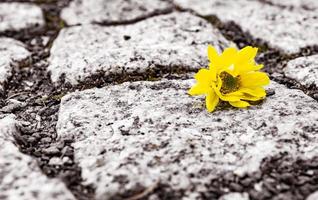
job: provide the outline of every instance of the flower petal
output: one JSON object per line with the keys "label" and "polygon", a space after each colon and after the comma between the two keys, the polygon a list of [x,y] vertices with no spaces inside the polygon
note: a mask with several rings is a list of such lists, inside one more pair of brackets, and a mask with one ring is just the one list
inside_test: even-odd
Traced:
{"label": "flower petal", "polygon": [[209,45],[208,46],[207,50],[208,56],[209,61],[213,63],[214,62],[219,59],[219,55],[217,51],[213,46]]}
{"label": "flower petal", "polygon": [[267,74],[263,72],[248,72],[250,73],[242,74],[240,75],[240,79],[241,87],[246,87],[248,88],[253,87],[257,87],[267,85],[270,83],[270,80]]}
{"label": "flower petal", "polygon": [[265,97],[266,95],[265,89],[261,87],[257,87],[253,88],[241,88],[237,91],[248,94],[252,96],[259,97]]}
{"label": "flower petal", "polygon": [[199,95],[206,94],[209,89],[209,88],[203,85],[197,84],[193,86],[192,86],[190,90],[189,89],[188,94],[192,96],[197,95]]}
{"label": "flower petal", "polygon": [[245,108],[251,105],[247,102],[245,101],[231,101],[233,102],[229,102],[232,106],[240,108]]}
{"label": "flower petal", "polygon": [[248,63],[245,63],[241,64],[236,64],[235,66],[235,70],[237,73],[238,74],[242,74],[247,73],[253,71],[257,71],[264,67],[263,66],[262,64]]}
{"label": "flower petal", "polygon": [[236,48],[232,47],[225,49],[221,55],[220,58],[221,62],[222,60],[222,64],[219,68],[219,70],[228,69],[232,64],[233,66],[237,58],[237,54],[238,50]]}
{"label": "flower petal", "polygon": [[214,71],[213,70],[205,69],[201,69],[195,74],[194,78],[202,85],[203,85],[207,86],[210,85],[211,82],[216,80],[216,75]]}
{"label": "flower petal", "polygon": [[240,63],[246,63],[254,60],[255,57],[257,53],[258,49],[258,48],[253,47],[249,46],[247,46],[245,47],[238,52],[238,58],[237,62]]}
{"label": "flower petal", "polygon": [[213,90],[211,90],[207,93],[206,100],[206,106],[208,111],[211,112],[215,110],[215,108],[219,102],[219,98],[215,93]]}

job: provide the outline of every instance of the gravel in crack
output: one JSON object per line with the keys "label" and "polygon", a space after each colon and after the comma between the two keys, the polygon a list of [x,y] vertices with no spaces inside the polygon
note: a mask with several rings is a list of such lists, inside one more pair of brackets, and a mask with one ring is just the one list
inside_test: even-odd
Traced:
{"label": "gravel in crack", "polygon": [[20,152],[18,147],[14,145],[14,135],[19,135],[19,124],[16,120],[13,114],[9,115],[0,115],[0,191],[0,199],[15,199],[44,200],[42,199],[51,200],[61,199],[66,200],[75,200],[75,199],[71,192],[67,189],[62,181],[56,178],[52,179],[48,178],[41,170],[38,166],[36,160],[30,156],[24,154]]}
{"label": "gravel in crack", "polygon": [[[96,199],[113,199],[133,196],[157,185],[165,190],[180,191],[177,199],[198,197],[202,195],[210,196],[211,192],[206,185],[216,177],[225,172],[230,172],[239,176],[257,172],[263,159],[283,152],[288,152],[294,157],[299,157],[305,159],[318,155],[318,149],[316,143],[318,139],[315,134],[318,130],[318,103],[298,90],[292,90],[273,82],[268,90],[275,91],[264,101],[248,109],[237,110],[223,106],[219,107],[217,111],[211,114],[206,113],[202,98],[189,97],[186,93],[194,80],[165,80],[157,82],[135,82],[72,93],[62,97],[57,128],[58,137],[74,138],[75,159],[81,166],[85,180],[96,187]],[[241,184],[232,187],[242,188]],[[161,195],[161,191],[155,195]]]}
{"label": "gravel in crack", "polygon": [[171,12],[173,9],[173,5],[169,1],[161,0],[99,0],[75,0],[70,3],[70,5],[62,10],[61,14],[61,18],[66,21],[67,25],[84,24],[92,23],[107,24],[119,24],[130,23],[156,15]]}
{"label": "gravel in crack", "polygon": [[[47,75],[46,69],[47,67],[47,58],[49,55],[49,49],[53,40],[64,25],[64,22],[59,17],[60,10],[67,5],[69,1],[59,0],[54,0],[40,1],[34,0],[33,2],[41,7],[46,22],[46,26],[36,30],[27,28],[20,31],[9,31],[1,32],[0,35],[14,38],[23,42],[28,50],[31,54],[32,62],[29,66],[21,68],[14,68],[4,93],[0,98],[0,113],[14,113],[21,122],[21,127],[20,134],[15,135],[16,143],[21,152],[30,155],[35,158],[42,172],[49,177],[57,177],[61,179],[77,199],[92,199],[91,197],[94,192],[93,188],[87,185],[82,185],[81,170],[74,161],[73,150],[70,144],[72,140],[67,140],[56,142],[56,134],[55,127],[57,119],[57,112],[59,107],[60,99],[64,94],[63,90],[68,90],[63,87],[55,88]],[[11,0],[5,0],[7,2],[12,4]]]}
{"label": "gravel in crack", "polygon": [[128,75],[149,74],[153,71],[159,71],[168,73],[175,70],[192,71],[207,65],[206,50],[208,44],[214,45],[220,52],[224,47],[229,46],[229,42],[215,29],[206,21],[200,18],[187,13],[172,13],[174,14],[163,15],[147,19],[131,25],[104,27],[96,25],[88,25],[72,27],[63,29],[53,44],[51,50],[49,70],[53,83],[58,84],[61,79],[74,85],[81,83],[85,84],[89,80],[96,76],[104,77],[109,80],[113,75],[128,76]]}

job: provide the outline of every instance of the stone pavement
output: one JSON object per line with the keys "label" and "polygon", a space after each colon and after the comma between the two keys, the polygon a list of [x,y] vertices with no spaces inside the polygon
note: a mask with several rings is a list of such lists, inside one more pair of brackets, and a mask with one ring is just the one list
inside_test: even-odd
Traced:
{"label": "stone pavement", "polygon": [[[318,28],[318,1],[312,0],[225,0],[83,0],[3,0],[0,6],[0,200],[31,199],[86,200],[125,199],[129,200],[148,199],[153,200],[170,199],[199,200],[203,199],[234,200],[297,199],[316,200],[318,191]],[[267,98],[248,109],[236,109],[222,103],[213,114],[206,111],[202,97],[190,97],[186,92],[195,82],[192,77],[197,70],[207,66],[206,48],[209,43],[220,52],[228,46],[240,47],[248,45],[258,46],[261,50],[256,60],[265,64],[265,70],[273,80],[267,88]]]}

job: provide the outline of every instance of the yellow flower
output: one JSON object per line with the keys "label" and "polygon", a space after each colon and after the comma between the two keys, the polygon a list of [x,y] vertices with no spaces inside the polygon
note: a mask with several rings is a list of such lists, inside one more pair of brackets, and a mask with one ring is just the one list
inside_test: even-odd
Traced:
{"label": "yellow flower", "polygon": [[266,94],[264,86],[269,84],[270,80],[266,73],[258,71],[264,66],[256,63],[254,59],[258,49],[248,46],[240,50],[232,47],[225,49],[222,54],[218,54],[215,48],[209,45],[208,48],[208,56],[210,63],[208,69],[200,69],[194,77],[197,82],[188,92],[191,95],[206,95],[206,106],[208,111],[211,112],[215,109],[220,100],[229,102],[233,107],[244,108],[250,106],[249,101],[257,101],[265,98]]}

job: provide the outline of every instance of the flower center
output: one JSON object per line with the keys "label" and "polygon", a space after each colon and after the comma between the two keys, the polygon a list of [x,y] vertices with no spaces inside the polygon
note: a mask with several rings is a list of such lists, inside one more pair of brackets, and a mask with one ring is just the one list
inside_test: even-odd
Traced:
{"label": "flower center", "polygon": [[240,83],[240,76],[234,77],[230,74],[227,72],[221,72],[221,74],[219,75],[222,81],[222,86],[220,90],[220,91],[222,94],[226,94],[237,91],[239,89]]}

